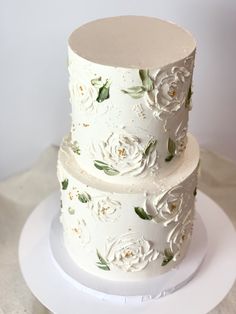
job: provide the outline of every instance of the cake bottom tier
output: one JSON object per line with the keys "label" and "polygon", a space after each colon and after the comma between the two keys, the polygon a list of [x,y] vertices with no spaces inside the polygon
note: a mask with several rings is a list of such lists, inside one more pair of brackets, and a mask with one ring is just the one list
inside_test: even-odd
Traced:
{"label": "cake bottom tier", "polygon": [[197,172],[199,160],[199,146],[193,137],[189,134],[187,147],[181,166],[170,176],[152,182],[147,186],[137,186],[105,183],[99,179],[92,177],[79,167],[66,145],[62,143],[58,160],[58,177],[61,184],[61,222],[63,226],[65,246],[70,256],[79,267],[93,275],[115,281],[137,281],[162,274],[178,265],[185,255],[191,239],[194,217],[194,205],[197,182]]}

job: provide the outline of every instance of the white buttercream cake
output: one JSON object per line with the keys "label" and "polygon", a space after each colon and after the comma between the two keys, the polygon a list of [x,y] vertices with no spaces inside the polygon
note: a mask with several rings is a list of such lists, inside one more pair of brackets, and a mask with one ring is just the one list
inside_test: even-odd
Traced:
{"label": "white buttercream cake", "polygon": [[64,232],[64,243],[69,255],[80,268],[96,276],[116,281],[137,281],[162,274],[177,266],[185,256],[191,239],[194,216],[194,204],[196,193],[199,158],[199,147],[193,136],[187,132],[188,117],[191,104],[193,67],[196,47],[195,41],[189,32],[172,23],[149,17],[129,16],[121,16],[97,20],[82,26],[73,32],[69,39],[69,89],[72,108],[72,124],[70,134],[64,138],[59,152],[58,163],[58,176],[61,188],[61,221]]}

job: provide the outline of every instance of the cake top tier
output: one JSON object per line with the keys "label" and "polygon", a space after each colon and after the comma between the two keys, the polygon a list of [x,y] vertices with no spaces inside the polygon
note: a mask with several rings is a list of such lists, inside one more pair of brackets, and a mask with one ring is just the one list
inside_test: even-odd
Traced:
{"label": "cake top tier", "polygon": [[124,179],[131,184],[141,183],[145,177],[161,178],[167,176],[177,169],[182,161],[187,142],[188,113],[191,108],[191,89],[195,52],[195,42],[191,35],[176,25],[155,18],[128,16],[108,18],[89,23],[76,30],[69,39],[69,56],[68,60],[70,100],[72,107],[71,147],[76,156],[79,166],[92,175],[111,183],[123,182]]}
{"label": "cake top tier", "polygon": [[187,57],[196,49],[196,43],[192,35],[187,31],[173,23],[151,17],[135,16],[119,16],[115,17],[101,19],[90,22],[80,27],[73,32],[69,39],[70,48],[78,55],[92,62],[115,67],[134,68],[147,68],[145,69],[160,68],[169,64],[174,63]]}

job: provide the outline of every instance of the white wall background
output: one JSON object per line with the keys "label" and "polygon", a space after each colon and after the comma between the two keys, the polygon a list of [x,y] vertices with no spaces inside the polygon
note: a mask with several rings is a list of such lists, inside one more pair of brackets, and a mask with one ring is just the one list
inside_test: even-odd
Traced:
{"label": "white wall background", "polygon": [[236,116],[236,60],[236,0],[222,0],[114,0],[69,0],[65,1],[55,0],[36,0],[6,1],[1,0],[0,5],[0,134],[0,179],[30,166],[42,150],[52,143],[59,143],[63,135],[68,132],[70,123],[70,105],[68,100],[67,81],[67,38],[72,31],[80,25],[90,20],[108,16],[132,14],[137,15],[150,15],[173,21],[180,25],[185,27],[193,33],[198,43],[198,49],[194,77],[194,91],[193,102],[194,108],[190,116],[190,131],[195,134],[201,144],[210,148],[231,158],[236,159],[236,128],[235,124]]}

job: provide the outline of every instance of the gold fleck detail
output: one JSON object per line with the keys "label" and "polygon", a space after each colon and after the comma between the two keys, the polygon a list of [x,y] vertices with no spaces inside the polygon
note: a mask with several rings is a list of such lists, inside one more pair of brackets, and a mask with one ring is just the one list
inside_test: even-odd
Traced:
{"label": "gold fleck detail", "polygon": [[173,211],[177,208],[175,207],[177,207],[175,203],[172,203],[171,206],[170,210]]}
{"label": "gold fleck detail", "polygon": [[102,207],[101,212],[103,214],[107,213],[106,212],[109,208],[110,207]]}
{"label": "gold fleck detail", "polygon": [[168,95],[173,98],[176,96],[176,91],[173,86],[171,86],[168,92]]}
{"label": "gold fleck detail", "polygon": [[84,91],[82,86],[80,84],[79,88],[81,92],[82,95],[84,95]]}
{"label": "gold fleck detail", "polygon": [[126,257],[132,257],[134,255],[132,251],[131,250],[127,250],[124,255]]}
{"label": "gold fleck detail", "polygon": [[125,157],[126,156],[126,152],[125,148],[119,148],[118,151],[118,155],[121,157]]}
{"label": "gold fleck detail", "polygon": [[72,231],[74,231],[80,238],[80,229],[78,228],[73,228]]}

